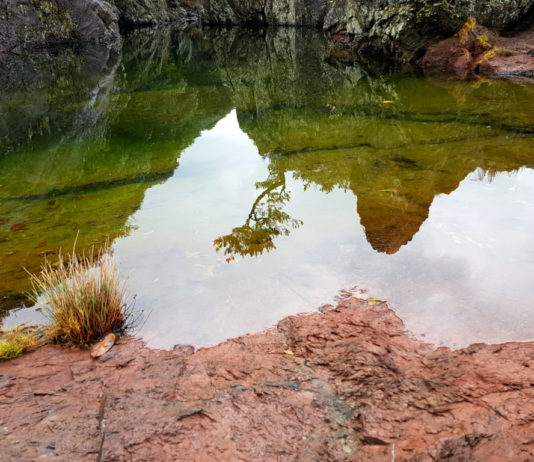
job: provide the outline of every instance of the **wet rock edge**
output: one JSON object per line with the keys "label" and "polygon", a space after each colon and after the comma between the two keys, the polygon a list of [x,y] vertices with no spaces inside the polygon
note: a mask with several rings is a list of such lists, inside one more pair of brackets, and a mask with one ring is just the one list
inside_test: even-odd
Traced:
{"label": "wet rock edge", "polygon": [[383,302],[374,303],[351,297],[324,313],[288,317],[268,331],[229,340],[216,346],[195,351],[192,347],[180,346],[171,351],[147,349],[141,340],[125,337],[101,360],[91,360],[86,351],[47,346],[29,355],[0,365],[0,400],[1,460],[315,460],[328,461],[363,460],[425,460],[527,460],[534,455],[534,373],[531,367],[534,357],[534,342],[494,345],[478,344],[456,351],[423,343],[408,334],[399,318]]}

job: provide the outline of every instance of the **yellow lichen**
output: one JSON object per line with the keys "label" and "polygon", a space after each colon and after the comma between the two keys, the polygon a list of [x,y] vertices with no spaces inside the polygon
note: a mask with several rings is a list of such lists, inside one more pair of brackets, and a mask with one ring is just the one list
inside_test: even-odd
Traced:
{"label": "yellow lichen", "polygon": [[40,344],[39,336],[41,332],[39,328],[24,326],[20,326],[12,329],[4,330],[0,330],[0,360],[12,359],[37,348]]}
{"label": "yellow lichen", "polygon": [[467,43],[467,42],[469,38],[469,33],[473,31],[477,23],[475,18],[471,17],[469,17],[465,24],[463,26],[457,34],[458,37],[462,43]]}
{"label": "yellow lichen", "polygon": [[72,31],[76,29],[76,25],[68,12],[65,12],[60,9],[57,4],[46,0],[34,0],[33,3],[37,11],[37,15],[43,24],[46,33],[57,37],[68,38]]}
{"label": "yellow lichen", "polygon": [[497,50],[496,48],[492,48],[492,49],[485,53],[480,60],[479,63],[483,63],[488,61],[494,58],[498,55]]}

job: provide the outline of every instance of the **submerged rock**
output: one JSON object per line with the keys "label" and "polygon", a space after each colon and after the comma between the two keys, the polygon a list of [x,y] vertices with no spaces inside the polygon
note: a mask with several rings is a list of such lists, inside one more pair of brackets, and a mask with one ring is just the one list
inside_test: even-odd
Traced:
{"label": "submerged rock", "polygon": [[275,329],[227,341],[215,347],[198,350],[182,346],[171,351],[149,350],[137,339],[120,339],[115,347],[98,361],[92,361],[85,351],[49,346],[21,358],[0,365],[0,423],[3,433],[0,445],[3,460],[33,461],[42,458],[85,461],[102,460],[199,460],[362,461],[524,461],[534,457],[532,438],[534,430],[534,372],[531,366],[534,359],[534,343],[480,344],[456,351],[431,346],[409,336],[398,317],[385,305],[352,298],[344,301],[330,312],[284,318]]}

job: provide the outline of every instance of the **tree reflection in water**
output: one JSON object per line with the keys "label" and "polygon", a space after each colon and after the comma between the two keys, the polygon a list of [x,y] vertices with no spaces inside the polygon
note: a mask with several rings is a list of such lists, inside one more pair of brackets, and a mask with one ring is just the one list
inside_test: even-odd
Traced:
{"label": "tree reflection in water", "polygon": [[266,251],[268,252],[275,249],[274,238],[281,236],[288,236],[292,229],[296,229],[304,223],[300,220],[293,218],[283,210],[290,197],[289,193],[286,188],[285,172],[271,172],[269,176],[265,181],[256,183],[256,188],[262,190],[252,206],[244,225],[232,229],[231,233],[217,238],[213,244],[219,249],[223,248],[225,254],[230,256],[226,261],[231,261],[236,253],[243,256],[257,256]]}

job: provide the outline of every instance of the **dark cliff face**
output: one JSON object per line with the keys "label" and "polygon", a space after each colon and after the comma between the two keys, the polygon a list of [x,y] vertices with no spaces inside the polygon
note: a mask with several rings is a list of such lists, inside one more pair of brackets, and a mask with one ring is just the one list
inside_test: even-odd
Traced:
{"label": "dark cliff face", "polygon": [[200,19],[203,8],[202,0],[112,0],[119,11],[119,22],[122,28],[133,28],[139,26],[145,26],[168,23],[172,23],[181,28],[184,28],[193,23],[197,23]]}
{"label": "dark cliff face", "polygon": [[334,46],[356,49],[365,53],[379,53],[407,60],[411,59],[436,40],[449,36],[456,32],[470,16],[476,17],[481,24],[498,31],[502,31],[515,26],[525,20],[532,14],[533,0],[499,0],[490,2],[479,0],[434,1],[420,0],[353,0],[313,1],[303,4],[301,0],[268,0],[262,6],[252,0],[208,0],[205,17],[206,22],[214,24],[261,24],[298,26],[303,25],[320,27],[328,33]]}
{"label": "dark cliff face", "polygon": [[90,43],[109,46],[117,46],[120,42],[119,24],[125,28],[166,23],[173,23],[182,28],[199,21],[203,2],[195,0],[0,0],[0,53],[11,52],[16,53],[23,49],[32,49],[61,44],[85,44]]}
{"label": "dark cliff face", "polygon": [[48,44],[75,43],[85,43],[89,42],[109,45],[117,42],[120,38],[118,24],[118,12],[113,4],[104,0],[1,0],[0,5],[0,52],[16,52],[23,48],[36,48]]}
{"label": "dark cliff face", "polygon": [[173,22],[183,28],[195,23],[226,25],[272,25],[317,27],[329,33],[332,47],[354,49],[364,53],[387,55],[403,60],[413,59],[431,44],[454,33],[471,16],[476,17],[479,23],[499,32],[529,23],[534,16],[534,0],[497,0],[490,2],[479,0],[431,1],[421,0],[267,0],[262,3],[252,0],[0,0],[0,53],[18,48],[38,47],[51,44],[80,42],[113,43],[119,39],[119,25],[127,28]]}
{"label": "dark cliff face", "polygon": [[476,17],[480,23],[499,32],[513,26],[523,18],[534,3],[532,0],[504,0],[489,2],[478,0],[435,1],[419,0],[391,0],[384,2],[373,0],[356,1],[352,0],[336,0],[335,4],[341,1],[341,5],[330,9],[325,19],[324,28],[333,34],[340,33],[348,34],[354,46],[363,50],[392,54],[408,60],[437,39],[454,34],[469,17]]}
{"label": "dark cliff face", "polygon": [[261,24],[291,26],[303,26],[322,27],[327,3],[323,0],[270,0],[262,4],[254,0],[206,0],[206,9],[205,22],[213,24]]}

